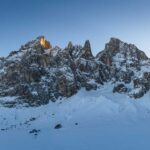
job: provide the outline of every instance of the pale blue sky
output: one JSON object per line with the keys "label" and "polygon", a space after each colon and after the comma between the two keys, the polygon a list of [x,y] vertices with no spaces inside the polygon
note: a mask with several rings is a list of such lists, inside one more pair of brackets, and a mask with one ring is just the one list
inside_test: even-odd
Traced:
{"label": "pale blue sky", "polygon": [[124,41],[135,44],[142,50],[144,50],[150,57],[150,44],[149,40],[150,32],[150,10],[149,8],[150,4],[150,0],[84,0],[0,0],[1,3],[0,8],[0,56],[6,56],[9,52],[13,50],[17,50],[20,46],[28,41],[33,39],[40,35],[45,35],[48,40],[54,45],[58,45],[61,47],[65,47],[69,41],[73,41],[73,43],[78,44],[83,44],[86,39],[90,39],[91,43],[94,55],[95,54],[104,48],[105,43],[109,40],[110,37],[115,37],[119,38]]}

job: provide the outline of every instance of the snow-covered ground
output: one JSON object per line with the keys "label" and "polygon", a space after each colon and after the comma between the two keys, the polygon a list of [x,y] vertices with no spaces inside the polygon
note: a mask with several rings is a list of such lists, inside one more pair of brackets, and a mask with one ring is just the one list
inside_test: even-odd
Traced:
{"label": "snow-covered ground", "polygon": [[[55,103],[51,102],[47,105],[38,107],[28,107],[6,108],[2,106],[0,108],[0,150],[149,150],[150,148],[150,92],[147,93],[143,98],[136,100],[130,98],[123,94],[112,94],[112,87],[109,82],[108,84],[96,91],[85,91],[84,89],[80,90],[77,94],[70,98],[66,99],[59,100]],[[53,129],[57,124],[61,124],[63,128],[57,129]],[[12,101],[13,99],[6,98],[6,99],[2,101]],[[2,100],[0,98],[0,103]]]}

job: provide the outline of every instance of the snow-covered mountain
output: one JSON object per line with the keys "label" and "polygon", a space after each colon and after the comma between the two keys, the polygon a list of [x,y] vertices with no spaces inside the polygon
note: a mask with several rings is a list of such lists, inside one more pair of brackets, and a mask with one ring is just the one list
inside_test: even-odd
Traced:
{"label": "snow-covered mountain", "polygon": [[149,150],[150,146],[149,142],[150,136],[149,130],[150,120],[150,60],[145,54],[134,45],[125,43],[118,39],[112,37],[106,45],[104,50],[99,52],[96,56],[93,56],[89,40],[86,41],[84,46],[74,45],[70,42],[65,49],[60,48],[57,46],[53,47],[45,38],[43,35],[23,45],[18,51],[11,52],[7,58],[0,58],[0,150],[57,150],[108,150],[112,149],[119,150],[129,150],[133,149],[140,150]]}
{"label": "snow-covered mountain", "polygon": [[95,58],[92,54],[91,46],[89,41],[86,41],[84,46],[74,45],[70,42],[69,42],[68,46],[64,49],[59,48],[58,46],[54,47],[46,40],[44,36],[40,36],[34,40],[30,41],[24,45],[17,51],[12,51],[7,58],[0,58],[0,97],[4,97],[10,96],[16,97],[15,101],[12,103],[3,104],[12,107],[17,103],[27,103],[31,105],[37,105],[46,104],[50,101],[48,100],[55,101],[60,97],[69,97],[77,93],[81,88],[85,88],[87,90],[95,90],[101,87],[104,83],[111,82],[113,88],[112,93],[115,92],[124,93],[130,97],[139,98],[143,96],[150,88],[150,60],[145,54],[134,45],[125,43],[120,40],[112,37],[106,45],[104,50],[99,52]]}

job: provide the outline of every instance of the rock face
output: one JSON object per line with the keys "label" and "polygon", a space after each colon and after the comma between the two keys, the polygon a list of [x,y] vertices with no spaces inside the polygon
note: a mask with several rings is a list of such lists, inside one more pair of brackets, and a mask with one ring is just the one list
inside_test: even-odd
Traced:
{"label": "rock face", "polygon": [[86,41],[81,54],[81,57],[87,59],[92,59],[93,57],[91,49],[90,41],[88,40]]}
{"label": "rock face", "polygon": [[53,47],[49,44],[51,43],[47,41],[43,35],[41,38],[40,36],[40,43],[43,49],[49,49]]}
{"label": "rock face", "polygon": [[99,53],[98,53],[96,57],[104,63],[110,65],[112,65],[113,59],[114,56],[119,57],[123,59],[125,60],[123,61],[130,60],[134,62],[137,63],[142,60],[148,60],[148,58],[145,53],[138,49],[135,45],[131,44],[129,44],[125,43],[120,40],[115,38],[111,38],[109,42],[105,46],[105,50]]}
{"label": "rock face", "polygon": [[150,60],[143,51],[139,50],[135,45],[125,43],[120,40],[115,38],[111,38],[109,43],[107,43],[104,50],[97,54],[96,58],[100,61],[109,66],[110,66],[114,83],[118,86],[114,85],[114,92],[118,92],[120,93],[124,92],[128,94],[130,96],[135,98],[139,98],[143,96],[146,92],[150,90],[150,82],[149,78],[150,66]]}
{"label": "rock face", "polygon": [[70,41],[66,48],[62,49],[56,46],[52,48],[51,44],[46,40],[44,36],[41,36],[31,41],[22,46],[18,51],[12,51],[7,58],[0,58],[0,97],[9,96],[17,96],[21,101],[26,102],[31,105],[38,105],[45,104],[49,102],[49,100],[56,101],[60,97],[69,97],[75,94],[80,89],[83,87],[87,90],[95,90],[107,82],[112,82],[113,92],[125,93],[131,97],[138,98],[142,97],[146,92],[150,90],[150,61],[147,56],[134,45],[125,43],[119,40],[120,39],[111,38],[110,42],[106,44],[105,49],[99,53],[95,58],[92,54],[90,42],[86,41],[83,47],[79,45],[73,45]]}

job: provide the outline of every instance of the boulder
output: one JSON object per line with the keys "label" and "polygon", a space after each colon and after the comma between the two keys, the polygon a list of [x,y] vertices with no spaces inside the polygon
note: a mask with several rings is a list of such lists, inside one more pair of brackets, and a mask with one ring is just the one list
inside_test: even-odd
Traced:
{"label": "boulder", "polygon": [[113,92],[113,93],[117,92],[118,93],[125,93],[129,90],[128,89],[124,84],[119,84],[115,86],[114,85]]}

